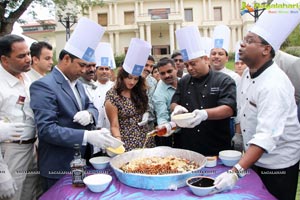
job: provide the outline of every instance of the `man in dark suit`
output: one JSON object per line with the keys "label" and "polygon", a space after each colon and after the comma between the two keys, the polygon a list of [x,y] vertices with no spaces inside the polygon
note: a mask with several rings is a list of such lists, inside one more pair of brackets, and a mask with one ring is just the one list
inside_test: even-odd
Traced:
{"label": "man in dark suit", "polygon": [[[58,65],[54,67],[51,73],[33,83],[30,88],[31,101],[30,105],[34,113],[35,120],[38,130],[39,145],[38,152],[38,163],[41,175],[43,179],[43,187],[44,191],[48,190],[57,180],[70,171],[70,163],[73,158],[74,152],[73,146],[76,144],[82,145],[81,151],[84,156],[87,143],[104,149],[113,145],[115,140],[107,129],[93,130],[98,118],[98,112],[86,94],[82,85],[77,79],[84,73],[88,64],[93,56],[93,49],[98,45],[93,43],[101,39],[100,34],[93,38],[87,34],[85,42],[86,46],[77,41],[72,40],[72,36],[75,35],[73,39],[79,36],[77,28],[90,24],[94,29],[99,26],[87,19],[78,22],[78,24],[70,39],[64,49],[60,52]],[[84,50],[78,50],[79,45]]]}

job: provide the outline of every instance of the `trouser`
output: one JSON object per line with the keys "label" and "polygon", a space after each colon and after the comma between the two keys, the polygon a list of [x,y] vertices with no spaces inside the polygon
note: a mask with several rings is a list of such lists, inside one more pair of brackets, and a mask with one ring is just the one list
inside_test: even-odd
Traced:
{"label": "trouser", "polygon": [[27,172],[31,157],[32,157],[33,151],[33,144],[28,144],[6,143],[1,143],[1,149],[4,161],[6,162],[9,170],[12,176],[15,181],[17,186],[17,190],[15,194],[11,199],[12,200],[20,200],[21,198],[21,194],[23,189],[23,185]]}
{"label": "trouser", "polygon": [[290,167],[282,169],[268,169],[256,166],[252,167],[260,177],[262,181],[270,193],[278,199],[281,200],[295,200],[298,180],[299,162],[294,165]]}
{"label": "trouser", "polygon": [[34,146],[33,154],[28,168],[28,172],[26,175],[25,181],[24,181],[22,193],[21,198],[21,200],[36,200],[43,193],[42,182],[38,167],[37,162],[37,145],[38,141],[37,140]]}

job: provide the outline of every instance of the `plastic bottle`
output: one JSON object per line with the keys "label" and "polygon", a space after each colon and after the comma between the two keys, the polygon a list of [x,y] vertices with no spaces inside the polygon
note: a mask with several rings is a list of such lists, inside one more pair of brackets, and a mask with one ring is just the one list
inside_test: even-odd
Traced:
{"label": "plastic bottle", "polygon": [[169,122],[163,125],[164,126],[159,126],[154,130],[148,133],[147,136],[162,136],[168,133],[168,132],[176,130],[177,126],[176,128],[176,123],[175,123],[171,121],[172,122]]}
{"label": "plastic bottle", "polygon": [[81,187],[85,186],[83,180],[85,177],[86,160],[81,157],[80,146],[79,144],[74,144],[75,154],[74,153],[74,158],[71,162],[70,165],[72,173],[72,182],[73,186],[77,187]]}

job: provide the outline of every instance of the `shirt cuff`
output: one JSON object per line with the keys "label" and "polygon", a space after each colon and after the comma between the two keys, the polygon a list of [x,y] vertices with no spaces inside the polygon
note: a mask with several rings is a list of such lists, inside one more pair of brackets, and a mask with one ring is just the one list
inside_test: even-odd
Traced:
{"label": "shirt cuff", "polygon": [[272,134],[264,133],[258,133],[253,136],[253,138],[247,143],[249,144],[253,144],[258,146],[262,148],[268,153],[272,151],[276,148],[276,144],[274,140],[271,135]]}
{"label": "shirt cuff", "polygon": [[82,145],[85,146],[87,145],[87,131],[84,131],[83,142],[82,140]]}

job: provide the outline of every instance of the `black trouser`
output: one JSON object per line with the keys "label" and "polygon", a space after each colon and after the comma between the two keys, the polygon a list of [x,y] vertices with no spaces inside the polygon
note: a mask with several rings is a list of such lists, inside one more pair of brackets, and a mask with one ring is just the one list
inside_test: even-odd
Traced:
{"label": "black trouser", "polygon": [[298,179],[299,167],[299,162],[294,165],[290,167],[282,169],[268,169],[256,166],[252,167],[255,172],[259,175],[262,181],[270,193],[278,199],[281,200],[295,200],[296,196]]}

